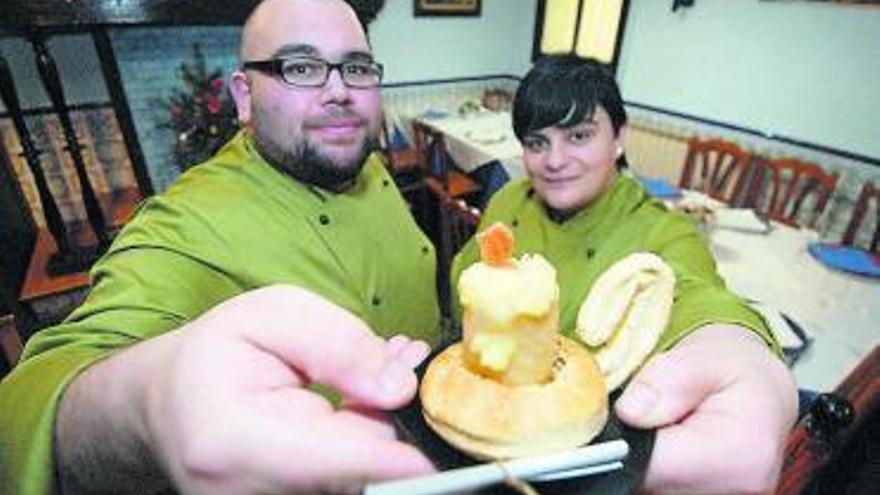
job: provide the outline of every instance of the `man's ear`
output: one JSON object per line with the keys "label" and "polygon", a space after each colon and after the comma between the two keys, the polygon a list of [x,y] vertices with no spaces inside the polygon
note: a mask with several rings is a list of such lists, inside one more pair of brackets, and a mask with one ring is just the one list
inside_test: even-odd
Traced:
{"label": "man's ear", "polygon": [[229,89],[236,106],[238,121],[243,125],[247,125],[251,118],[251,90],[250,83],[245,73],[240,70],[236,70],[230,76],[229,85]]}

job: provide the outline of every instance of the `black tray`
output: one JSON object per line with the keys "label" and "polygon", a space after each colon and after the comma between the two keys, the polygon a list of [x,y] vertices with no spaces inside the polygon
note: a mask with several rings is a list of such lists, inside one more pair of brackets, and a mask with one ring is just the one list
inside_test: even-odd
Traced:
{"label": "black tray", "polygon": [[[571,479],[547,482],[537,482],[532,485],[542,494],[594,494],[627,495],[637,493],[642,484],[654,443],[655,430],[637,430],[624,425],[616,416],[611,408],[608,422],[603,430],[591,443],[598,443],[619,439],[625,440],[629,446],[629,453],[623,461],[623,468],[612,472]],[[449,445],[429,427],[422,416],[420,399],[416,397],[410,404],[392,413],[392,419],[401,437],[410,443],[417,446],[434,464],[439,471],[479,464],[483,462],[472,458]],[[441,351],[437,350],[416,369],[417,376],[421,379],[431,359]],[[506,494],[515,492],[502,486],[497,486],[478,493]],[[610,398],[612,404],[620,393],[614,393]]]}

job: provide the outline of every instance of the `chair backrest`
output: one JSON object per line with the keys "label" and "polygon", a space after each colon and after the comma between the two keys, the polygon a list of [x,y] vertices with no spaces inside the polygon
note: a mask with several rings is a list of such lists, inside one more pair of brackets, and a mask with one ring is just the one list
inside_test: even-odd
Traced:
{"label": "chair backrest", "polygon": [[767,215],[774,220],[796,227],[813,227],[825,208],[836,186],[838,175],[827,172],[816,164],[792,158],[764,159],[756,160],[755,169],[746,196],[745,205]]}
{"label": "chair backrest", "polygon": [[868,246],[870,252],[880,254],[880,188],[874,186],[873,182],[866,182],[863,187],[854,207],[851,218],[845,232],[841,242],[846,245],[854,245],[858,242],[857,235],[867,214],[869,213],[870,203],[874,201],[874,228],[873,235],[870,239]]}
{"label": "chair backrest", "polygon": [[481,217],[480,211],[476,208],[469,206],[464,200],[452,197],[449,193],[445,191],[436,179],[427,178],[427,190],[436,201],[438,215],[434,241],[437,248],[438,290],[441,312],[444,317],[452,317],[452,312],[451,289],[449,277],[453,258],[465,244],[475,233]]}
{"label": "chair backrest", "polygon": [[702,140],[694,136],[688,142],[688,149],[679,184],[683,188],[701,191],[714,198],[735,206],[740,204],[742,192],[747,178],[752,159],[751,153],[741,148],[734,143],[720,139]]}
{"label": "chair backrest", "polygon": [[442,184],[443,188],[451,197],[456,198],[472,195],[480,190],[480,186],[468,175],[459,171],[452,165],[443,134],[420,122],[413,120],[414,137],[418,154],[419,163],[426,167],[425,174],[435,178]]}
{"label": "chair backrest", "polygon": [[438,178],[443,184],[446,190],[450,166],[443,134],[420,122],[413,120],[413,128],[415,147],[418,151],[420,163],[427,167],[428,174]]}
{"label": "chair backrest", "polygon": [[409,145],[405,146],[395,146],[391,130],[386,116],[383,114],[381,120],[380,134],[379,139],[380,151],[385,156],[388,167],[393,175],[417,172],[424,168],[420,162],[420,155],[416,146]]}

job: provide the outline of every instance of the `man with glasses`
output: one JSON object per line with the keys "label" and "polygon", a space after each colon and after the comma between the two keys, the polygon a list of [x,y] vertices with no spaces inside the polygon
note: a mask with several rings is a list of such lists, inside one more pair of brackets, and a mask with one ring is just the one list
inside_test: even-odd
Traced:
{"label": "man with glasses", "polygon": [[[377,147],[379,108],[378,88],[383,74],[382,65],[375,62],[369,52],[359,50],[337,54],[340,60],[337,64],[326,60],[320,50],[310,45],[282,45],[265,59],[253,60],[263,51],[244,45],[242,52],[242,70],[233,74],[232,88],[239,110],[239,119],[252,124],[254,144],[263,156],[274,165],[302,182],[339,192],[349,187],[358,175],[369,152]],[[260,92],[258,98],[252,98],[255,91]],[[348,145],[359,141],[360,147]]]}
{"label": "man with glasses", "polygon": [[[266,0],[257,7],[242,30],[241,68],[232,74],[230,85],[243,129],[215,157],[185,173],[168,191],[148,200],[92,271],[93,287],[86,301],[64,323],[41,332],[29,342],[23,361],[0,386],[0,485],[2,493],[148,493],[175,489],[185,493],[288,493],[304,491],[354,492],[367,481],[429,472],[431,465],[412,447],[398,441],[381,413],[411,400],[417,384],[413,369],[425,356],[438,326],[433,248],[418,229],[374,149],[379,127],[382,66],[373,60],[367,38],[352,9],[341,0]],[[308,387],[313,384],[327,385],[341,396],[338,408]]]}

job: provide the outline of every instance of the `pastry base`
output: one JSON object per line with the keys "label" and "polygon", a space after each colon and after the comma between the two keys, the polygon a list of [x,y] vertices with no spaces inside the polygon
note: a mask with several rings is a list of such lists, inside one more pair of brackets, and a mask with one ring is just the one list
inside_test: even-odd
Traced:
{"label": "pastry base", "polygon": [[603,376],[591,354],[579,344],[567,338],[558,336],[559,357],[554,365],[554,375],[548,383],[516,386],[506,385],[472,372],[464,364],[463,347],[461,343],[450,346],[430,363],[420,387],[423,415],[428,425],[450,444],[478,459],[505,459],[573,448],[587,443],[602,431],[608,416],[607,391]]}

